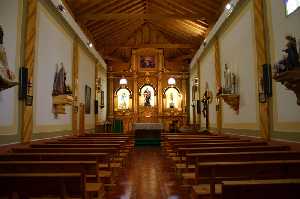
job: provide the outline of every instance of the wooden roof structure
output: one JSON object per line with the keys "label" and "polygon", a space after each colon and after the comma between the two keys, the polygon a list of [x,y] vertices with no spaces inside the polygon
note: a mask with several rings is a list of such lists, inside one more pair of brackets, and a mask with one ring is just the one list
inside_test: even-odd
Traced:
{"label": "wooden roof structure", "polygon": [[65,4],[71,12],[78,23],[83,29],[91,40],[101,55],[108,60],[116,60],[124,62],[129,62],[132,48],[159,48],[164,49],[164,55],[169,60],[177,61],[190,60],[211,28],[217,20],[222,12],[228,0],[65,0]]}

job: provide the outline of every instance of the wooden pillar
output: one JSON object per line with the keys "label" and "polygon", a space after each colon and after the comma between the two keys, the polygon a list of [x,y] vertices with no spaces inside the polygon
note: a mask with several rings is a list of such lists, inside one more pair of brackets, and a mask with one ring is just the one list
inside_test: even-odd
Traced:
{"label": "wooden pillar", "polygon": [[[201,93],[200,84],[201,72],[200,59],[198,59],[197,64],[197,71],[198,85],[197,85],[198,99],[196,100],[201,100]],[[201,128],[201,110],[200,113],[197,113],[198,117],[199,125],[199,131]]]}
{"label": "wooden pillar", "polygon": [[[36,31],[37,27],[36,28],[37,16],[37,0],[27,0],[26,23],[25,41],[24,52],[25,60],[24,64],[25,66],[28,70],[28,79],[31,84],[31,86],[33,86],[33,74],[34,70],[35,60],[36,39],[37,39],[36,35]],[[22,122],[21,127],[21,142],[24,143],[30,142],[32,137],[33,127],[33,107],[31,106],[26,106],[24,101],[22,107],[22,119],[21,117]],[[27,95],[33,96],[33,91],[32,87],[30,89],[29,87]]]}
{"label": "wooden pillar", "polygon": [[[98,62],[95,58],[95,70],[94,83],[95,87],[94,96],[94,109],[96,109],[98,109],[97,113],[99,110],[99,105],[97,107],[95,106],[95,102],[97,99],[97,87],[96,87],[97,85],[96,80],[97,82],[98,74]],[[92,114],[95,114],[95,133],[96,131],[96,130],[98,119],[98,113],[96,115],[95,113],[96,111],[94,110],[94,113]]]}
{"label": "wooden pillar", "polygon": [[82,103],[80,103],[79,110],[79,135],[84,135],[85,133],[85,105]]}
{"label": "wooden pillar", "polygon": [[134,123],[137,122],[138,116],[138,84],[137,67],[137,61],[136,50],[132,50],[131,65],[132,65],[133,75],[133,105],[133,110],[134,114],[133,121]]}
{"label": "wooden pillar", "polygon": [[72,109],[72,129],[73,135],[79,135],[78,132],[78,98],[79,94],[78,83],[78,71],[79,55],[78,57],[79,51],[79,44],[77,39],[78,38],[74,39],[73,48],[73,61],[72,72],[72,76],[73,100],[74,98]]}
{"label": "wooden pillar", "polygon": [[157,96],[158,102],[157,101],[158,106],[158,116],[160,116],[164,113],[162,112],[163,110],[163,101],[162,84],[162,72],[164,63],[163,50],[161,49],[158,50],[159,66],[158,82],[157,86],[158,92],[157,91],[158,98]]}
{"label": "wooden pillar", "polygon": [[[261,0],[253,0],[254,14],[255,37],[256,51],[256,58],[257,64],[256,62],[257,74],[257,88],[259,88],[259,82],[263,75],[262,68],[263,64],[265,64],[268,62],[267,58],[268,52],[266,46],[267,37],[266,34],[267,29],[265,23],[266,20],[264,10],[265,10],[264,6],[265,2]],[[269,98],[268,98],[266,102],[267,103],[259,103],[259,112],[260,130],[262,137],[266,140],[270,140],[271,121],[270,118],[270,108],[271,102]]]}
{"label": "wooden pillar", "polygon": [[108,105],[109,103],[108,114],[108,119],[111,120],[113,119],[114,103],[114,93],[113,89],[114,91],[113,84],[113,76],[111,74],[107,74],[109,75],[108,78],[109,82],[108,80],[108,91],[109,101]]}
{"label": "wooden pillar", "polygon": [[[219,42],[218,37],[216,37],[214,42],[215,60],[215,78],[216,90],[218,93],[218,89],[222,88],[221,87],[221,70],[220,55]],[[219,108],[216,112],[217,126],[217,132],[220,133],[221,133],[222,129],[222,101],[219,97],[217,100],[217,101]]]}

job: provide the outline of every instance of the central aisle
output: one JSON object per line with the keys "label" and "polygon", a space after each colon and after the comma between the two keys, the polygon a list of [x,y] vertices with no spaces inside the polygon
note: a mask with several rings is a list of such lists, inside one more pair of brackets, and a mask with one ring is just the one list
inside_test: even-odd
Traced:
{"label": "central aisle", "polygon": [[175,175],[174,173],[161,153],[160,147],[137,147],[131,159],[129,167],[124,171],[119,180],[118,186],[113,188],[114,192],[110,193],[108,198],[113,199],[177,199],[181,198],[179,195],[179,188],[176,184]]}

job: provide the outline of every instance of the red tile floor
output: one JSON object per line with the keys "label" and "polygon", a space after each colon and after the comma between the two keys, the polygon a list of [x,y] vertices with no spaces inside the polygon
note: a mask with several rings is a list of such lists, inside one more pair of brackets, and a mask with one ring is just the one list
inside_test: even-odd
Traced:
{"label": "red tile floor", "polygon": [[160,147],[137,147],[130,160],[130,165],[124,170],[120,176],[117,184],[110,193],[109,192],[106,198],[109,199],[183,199],[180,195],[180,189],[176,181],[174,170],[172,169],[170,165],[161,153]]}

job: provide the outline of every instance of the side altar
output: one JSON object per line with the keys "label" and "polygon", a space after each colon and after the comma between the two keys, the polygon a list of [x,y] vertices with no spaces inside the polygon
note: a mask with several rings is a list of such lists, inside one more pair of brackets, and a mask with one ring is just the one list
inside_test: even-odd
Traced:
{"label": "side altar", "polygon": [[164,129],[163,124],[159,123],[134,123],[133,126],[133,128],[135,136],[135,144],[138,145],[160,145],[161,135]]}

